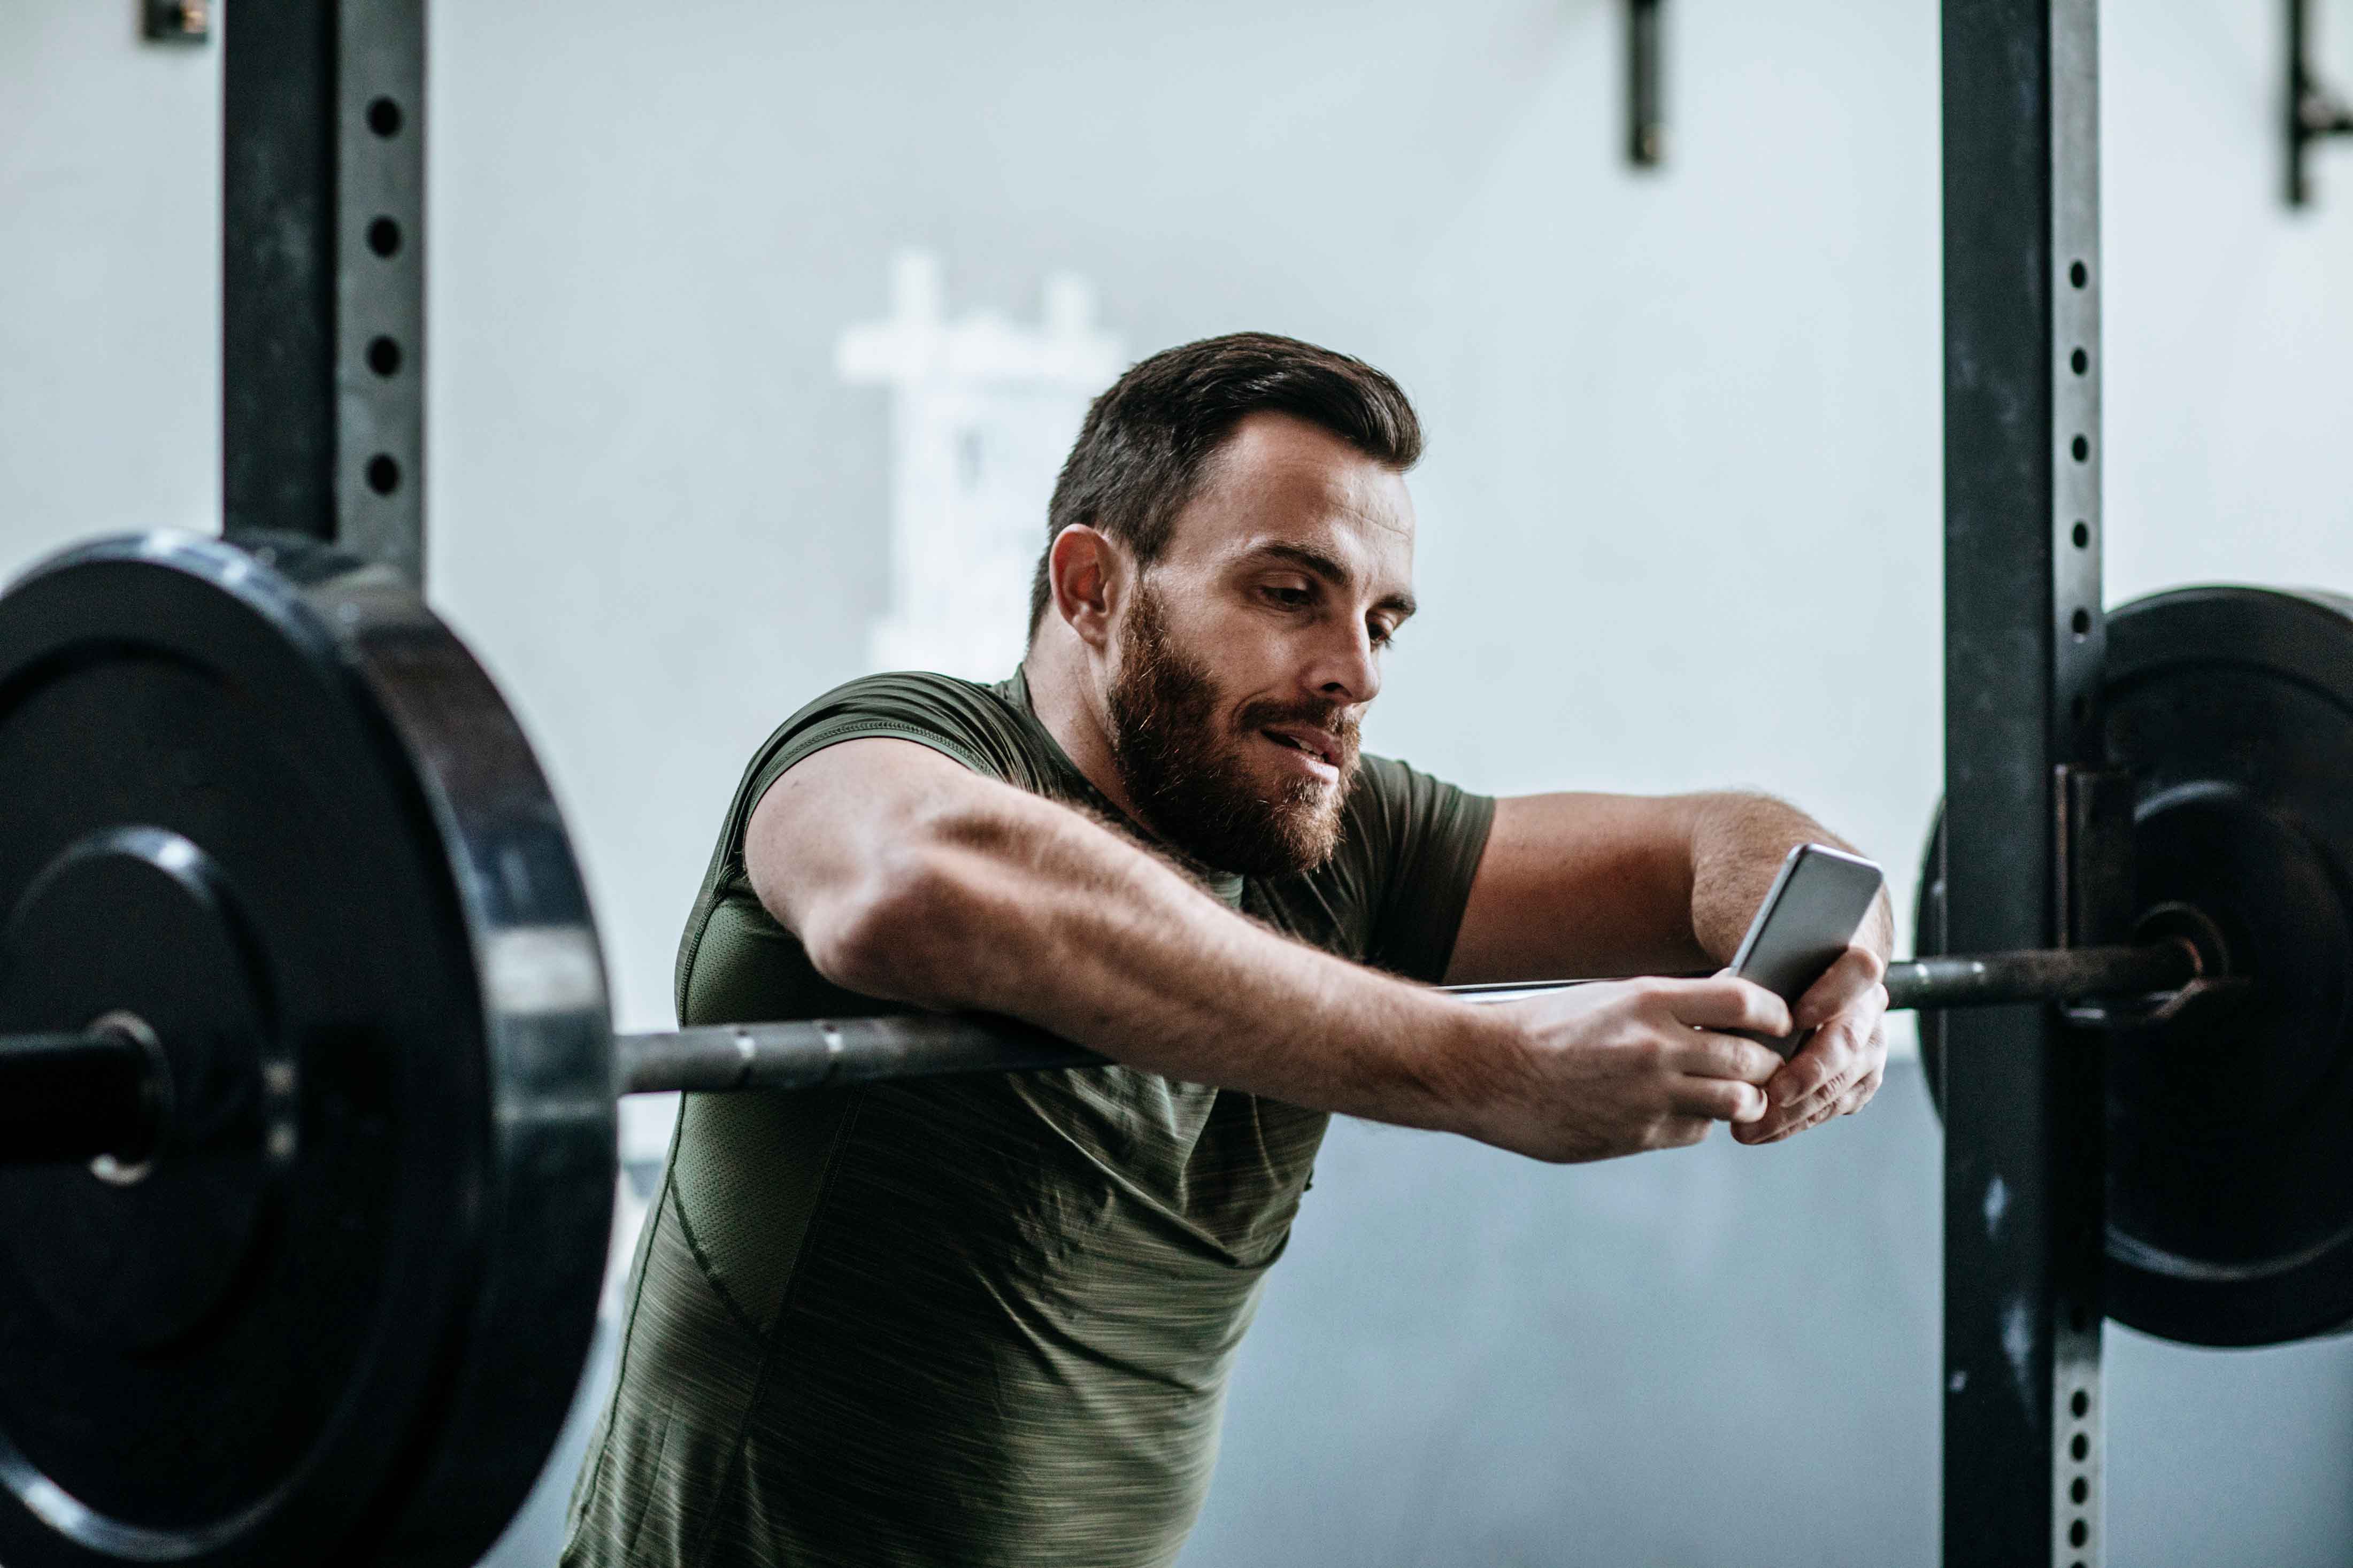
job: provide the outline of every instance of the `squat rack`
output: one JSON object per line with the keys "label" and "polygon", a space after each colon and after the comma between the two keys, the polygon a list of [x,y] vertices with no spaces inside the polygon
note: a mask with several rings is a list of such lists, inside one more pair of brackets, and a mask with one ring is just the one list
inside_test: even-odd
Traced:
{"label": "squat rack", "polygon": [[[1946,0],[1942,23],[1945,364],[1947,952],[2084,946],[2120,940],[2131,889],[2113,780],[2100,771],[2098,708],[2104,648],[2100,561],[2100,377],[2095,0]],[[224,39],[224,516],[227,533],[291,532],[329,540],[421,585],[424,565],[425,0],[240,0]],[[2073,1048],[2055,1008],[2021,1005],[1954,1013],[1947,1023],[1963,1047],[1946,1053],[1944,1560],[1951,1567],[2096,1564],[2101,1553],[2101,1052]],[[744,1047],[713,1033],[712,1058],[731,1071]]]}

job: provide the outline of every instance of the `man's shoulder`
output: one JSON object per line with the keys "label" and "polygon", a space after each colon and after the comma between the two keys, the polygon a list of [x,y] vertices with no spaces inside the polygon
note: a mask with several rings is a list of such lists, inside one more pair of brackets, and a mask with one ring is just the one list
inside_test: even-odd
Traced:
{"label": "man's shoulder", "polygon": [[1008,697],[1008,682],[983,683],[931,670],[892,670],[863,675],[835,687],[795,711],[779,729],[782,734],[838,718],[864,716],[955,719],[1010,717],[1018,712]]}
{"label": "man's shoulder", "polygon": [[984,683],[932,671],[901,670],[865,675],[836,687],[795,711],[769,736],[753,763],[752,776],[774,776],[815,752],[846,740],[871,737],[907,739],[933,747],[978,772],[1007,778],[1026,770],[1029,753],[1036,749],[1033,722],[1010,694],[1010,682]]}

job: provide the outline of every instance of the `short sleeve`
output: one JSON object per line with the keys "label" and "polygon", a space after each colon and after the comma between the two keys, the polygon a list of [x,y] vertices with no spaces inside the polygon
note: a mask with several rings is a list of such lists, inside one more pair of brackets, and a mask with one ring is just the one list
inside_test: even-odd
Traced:
{"label": "short sleeve", "polygon": [[[1003,700],[987,688],[942,676],[908,673],[869,677],[840,687],[801,710],[770,736],[749,767],[737,803],[745,819],[770,785],[791,767],[829,746],[858,739],[892,738],[928,746],[977,773],[1019,783],[1026,761],[1010,741]],[[735,824],[733,836],[740,852],[741,824]]]}
{"label": "short sleeve", "polygon": [[1350,835],[1361,861],[1356,872],[1368,921],[1366,959],[1377,967],[1433,984],[1444,979],[1471,889],[1493,821],[1494,801],[1420,772],[1401,762],[1367,755],[1350,805]]}
{"label": "short sleeve", "polygon": [[907,672],[866,677],[836,689],[799,710],[774,731],[753,756],[734,795],[682,941],[677,970],[680,1005],[684,1008],[693,963],[712,914],[744,874],[744,840],[750,816],[769,786],[793,766],[829,746],[858,739],[891,738],[923,745],[979,773],[1035,789],[1039,770],[1031,748],[1023,745],[1022,718],[996,689],[936,674]]}

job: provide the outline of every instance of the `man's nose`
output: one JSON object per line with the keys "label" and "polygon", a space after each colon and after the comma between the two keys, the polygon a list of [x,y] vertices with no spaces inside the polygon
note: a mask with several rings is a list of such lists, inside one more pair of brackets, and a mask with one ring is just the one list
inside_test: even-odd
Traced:
{"label": "man's nose", "polygon": [[1335,637],[1320,653],[1310,681],[1321,697],[1332,701],[1356,704],[1367,703],[1379,692],[1382,677],[1368,629],[1359,625],[1351,631]]}

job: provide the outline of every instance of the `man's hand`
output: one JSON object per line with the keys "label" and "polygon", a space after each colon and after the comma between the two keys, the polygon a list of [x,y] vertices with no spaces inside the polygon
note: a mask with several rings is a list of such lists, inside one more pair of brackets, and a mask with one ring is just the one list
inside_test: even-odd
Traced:
{"label": "man's hand", "polygon": [[1877,952],[1852,945],[1799,1000],[1793,1012],[1796,1028],[1813,1030],[1810,1039],[1764,1084],[1768,1108],[1762,1116],[1734,1126],[1733,1136],[1744,1144],[1777,1142],[1861,1108],[1873,1097],[1882,1080],[1886,1052],[1883,1020],[1888,1000],[1883,982],[1885,966]]}
{"label": "man's hand", "polygon": [[1712,1121],[1752,1122],[1768,1110],[1762,1086],[1786,1068],[1776,1053],[1753,1040],[1719,1031],[1743,1029],[1779,1037],[1792,1029],[1790,1011],[1779,998],[1750,982],[1722,975],[1702,980],[1647,979],[1576,986],[1545,997],[1497,1007],[1517,1040],[1523,1072],[1499,1084],[1477,1133],[1484,1141],[1534,1158],[1558,1163],[1593,1161],[1701,1142]]}

